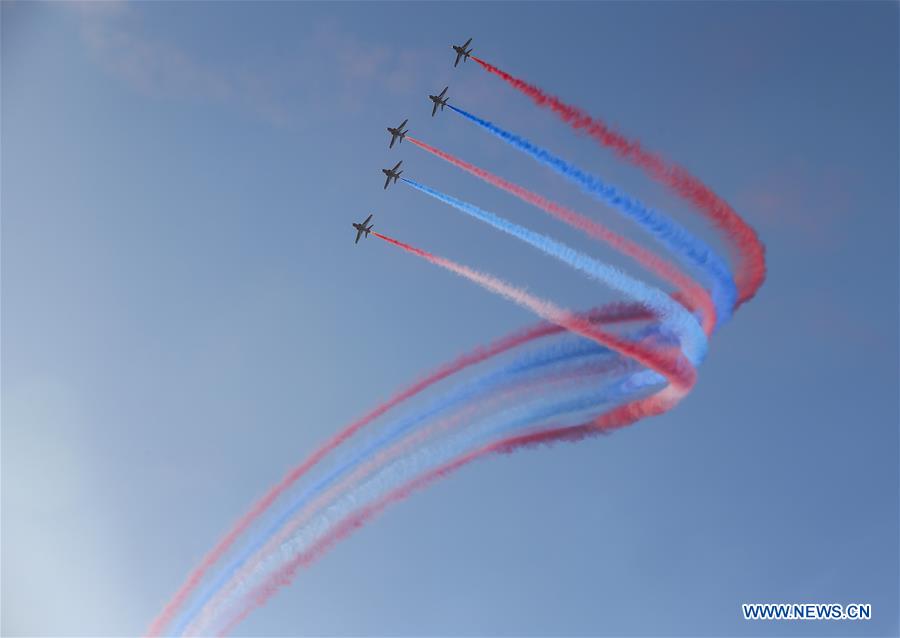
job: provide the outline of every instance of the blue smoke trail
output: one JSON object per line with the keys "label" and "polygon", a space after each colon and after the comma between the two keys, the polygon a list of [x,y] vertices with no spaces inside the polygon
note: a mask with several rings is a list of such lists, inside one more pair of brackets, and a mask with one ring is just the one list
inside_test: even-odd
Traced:
{"label": "blue smoke trail", "polygon": [[632,277],[613,267],[585,255],[558,241],[509,221],[495,214],[409,179],[401,178],[403,182],[469,215],[522,240],[529,244],[623,293],[658,314],[666,325],[671,325],[680,337],[681,345],[685,355],[696,368],[706,353],[707,338],[696,318],[666,294]]}
{"label": "blue smoke trail", "polygon": [[647,206],[638,200],[618,192],[616,188],[591,175],[520,136],[505,130],[462,109],[448,104],[449,108],[476,124],[582,187],[586,192],[623,213],[636,222],[679,259],[697,266],[711,277],[713,284],[712,297],[716,306],[718,320],[717,327],[730,319],[737,299],[737,292],[732,273],[723,259],[709,246],[663,214]]}
{"label": "blue smoke trail", "polygon": [[[201,593],[193,599],[171,632],[179,636],[209,600],[234,574],[259,549],[295,514],[320,492],[343,475],[357,466],[368,457],[426,420],[471,400],[481,397],[511,381],[511,376],[528,372],[585,357],[601,355],[608,356],[612,355],[611,351],[591,340],[579,339],[535,352],[530,352],[498,370],[471,381],[465,385],[435,402],[426,410],[403,419],[359,452],[338,465],[317,482],[308,488],[263,531],[257,534],[216,579],[208,583]],[[637,339],[656,333],[655,327],[639,332]]]}
{"label": "blue smoke trail", "polygon": [[[464,452],[475,444],[495,438],[505,433],[528,426],[536,426],[547,419],[582,413],[622,398],[625,385],[620,383],[585,395],[565,398],[553,403],[533,409],[524,409],[498,413],[494,418],[500,417],[499,423],[463,435],[442,446],[439,450],[425,448],[419,451],[428,455],[430,465],[435,466]],[[369,484],[377,484],[384,481],[380,475],[411,459],[399,459],[386,467],[355,488],[352,494],[346,494],[341,498],[353,506],[365,498]],[[284,562],[302,550],[296,549],[288,555],[281,557]],[[658,381],[665,384],[665,379],[657,374]],[[332,512],[332,516],[341,518]],[[629,391],[633,389],[628,383]]]}
{"label": "blue smoke trail", "polygon": [[[678,332],[686,357],[696,366],[705,355],[707,340],[696,318],[662,292],[643,283],[608,265],[588,257],[557,241],[508,221],[494,214],[408,179],[400,178],[409,185],[464,212],[520,239],[624,293],[658,314]],[[373,454],[422,422],[446,410],[492,391],[496,385],[509,380],[509,375],[529,368],[533,364],[518,362],[506,369],[480,379],[452,393],[424,412],[406,419],[334,469],[306,490],[236,557],[216,579],[195,599],[174,630],[180,634],[217,590],[223,586],[269,539],[318,493]],[[654,371],[645,370],[626,379],[611,393],[608,389],[600,395],[576,398],[564,404],[553,404],[530,411],[520,419],[512,421],[511,428],[575,410],[583,410],[607,401],[625,391],[631,392],[666,381]],[[676,227],[662,241],[679,256],[687,253],[695,259],[702,253],[679,236]],[[656,219],[658,240],[670,224],[666,219]],[[643,218],[638,217],[645,227],[653,221],[651,211],[644,210]],[[451,108],[485,126],[493,126],[452,106]],[[615,195],[614,202],[618,205],[632,201]],[[734,286],[728,273],[727,280],[735,297]],[[718,259],[711,250],[700,244],[713,258]],[[705,266],[709,259],[697,261]]]}

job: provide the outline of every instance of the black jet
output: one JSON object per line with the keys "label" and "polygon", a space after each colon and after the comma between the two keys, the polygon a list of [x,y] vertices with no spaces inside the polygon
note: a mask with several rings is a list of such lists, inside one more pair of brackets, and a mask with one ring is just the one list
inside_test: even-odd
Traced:
{"label": "black jet", "polygon": [[387,131],[391,133],[391,139],[390,143],[389,148],[392,148],[394,144],[398,137],[401,143],[408,131],[403,129],[409,119],[405,119],[397,128],[387,127]]}
{"label": "black jet", "polygon": [[432,115],[433,117],[436,113],[439,105],[442,111],[447,102],[448,97],[444,97],[449,87],[445,87],[441,93],[437,96],[433,95],[429,95],[430,100],[434,103],[433,108]]}
{"label": "black jet", "polygon": [[374,214],[370,214],[363,222],[359,223],[352,223],[353,227],[357,230],[357,233],[355,243],[358,243],[359,239],[365,234],[366,239],[374,226],[374,224],[367,226],[368,222],[372,219],[373,215]]}
{"label": "black jet", "polygon": [[403,172],[396,170],[402,165],[402,159],[391,169],[382,169],[382,172],[387,176],[385,184],[383,189],[387,189],[388,186],[393,178],[395,184]]}
{"label": "black jet", "polygon": [[470,38],[462,45],[452,45],[452,47],[456,52],[456,59],[454,65],[456,68],[461,58],[464,61],[468,59],[473,50],[470,47],[467,51],[466,48],[472,42],[472,38]]}

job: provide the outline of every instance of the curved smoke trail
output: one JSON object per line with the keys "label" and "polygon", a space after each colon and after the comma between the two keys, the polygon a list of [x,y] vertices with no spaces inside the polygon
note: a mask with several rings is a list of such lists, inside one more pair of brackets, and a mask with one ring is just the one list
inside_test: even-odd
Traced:
{"label": "curved smoke trail", "polygon": [[[529,309],[550,321],[557,322],[572,331],[593,339],[625,356],[633,358],[667,377],[670,383],[663,391],[613,410],[607,416],[581,425],[563,429],[553,428],[500,440],[464,454],[391,491],[373,503],[346,517],[308,549],[294,557],[257,587],[246,599],[247,604],[224,629],[225,634],[255,608],[265,603],[278,589],[291,583],[298,569],[313,562],[338,541],[362,526],[390,504],[402,499],[414,491],[486,454],[494,452],[509,452],[519,447],[548,443],[555,440],[577,440],[617,427],[624,426],[643,416],[662,413],[672,407],[689,392],[695,379],[692,368],[681,355],[674,355],[675,369],[657,353],[627,344],[616,337],[583,325],[577,318],[548,302],[537,298],[498,279],[373,231],[373,235],[480,285]],[[545,418],[566,412],[566,405],[554,405],[547,408],[544,414],[536,416]],[[577,399],[572,409],[583,409],[597,403],[598,396],[589,400]],[[680,375],[671,373],[680,368]]]}
{"label": "curved smoke trail", "polygon": [[562,243],[536,232],[513,223],[497,215],[407,178],[400,178],[403,182],[424,193],[521,240],[600,281],[630,297],[658,315],[666,325],[671,325],[680,337],[681,347],[690,361],[695,365],[702,359],[706,351],[707,339],[695,317],[686,312],[682,306],[660,291],[634,278],[615,268],[581,253]]}
{"label": "curved smoke trail", "polygon": [[[644,304],[665,316],[679,316],[682,328],[690,333],[693,339],[700,339],[704,345],[691,347],[693,363],[699,362],[705,342],[705,335],[700,334],[695,320],[684,312],[679,305],[663,294],[601,263],[576,253],[554,241],[501,220],[504,229],[518,235],[525,235],[526,240],[543,249],[551,251],[568,263],[604,280],[620,290],[642,300]],[[200,608],[209,602],[213,595],[230,579],[235,578],[237,573],[244,571],[244,567],[253,553],[263,551],[267,538],[271,538],[277,529],[285,524],[286,520],[296,513],[311,496],[306,494],[271,525],[269,529],[240,554],[212,584],[208,586],[192,604],[183,620],[175,629],[179,630],[190,622]],[[463,206],[475,211],[479,218],[486,216],[497,222],[497,217],[411,181],[405,180],[413,185],[456,206]],[[465,400],[471,400],[472,396],[465,396]]]}
{"label": "curved smoke trail", "polygon": [[529,310],[543,319],[556,324],[570,331],[635,360],[663,376],[680,393],[686,393],[692,388],[696,380],[696,371],[692,363],[681,352],[675,353],[664,351],[660,352],[639,343],[633,343],[615,334],[598,329],[575,313],[561,308],[551,302],[534,296],[498,278],[433,254],[382,234],[372,231],[373,235],[462,277]]}
{"label": "curved smoke trail", "polygon": [[592,342],[578,341],[565,346],[526,354],[503,368],[473,380],[452,392],[443,396],[426,410],[407,417],[396,424],[362,450],[341,461],[336,467],[309,487],[286,508],[263,530],[256,534],[240,552],[229,562],[221,573],[201,590],[185,611],[183,618],[174,627],[174,633],[181,633],[199,611],[223,585],[237,573],[247,561],[267,543],[269,539],[314,497],[345,473],[357,466],[367,457],[426,420],[436,417],[458,406],[483,398],[502,386],[516,381],[519,375],[564,362],[568,362],[609,352]]}
{"label": "curved smoke trail", "polygon": [[[674,355],[668,352],[658,352],[641,343],[633,343],[628,340],[608,332],[596,329],[591,322],[575,314],[561,309],[549,302],[535,297],[496,278],[414,248],[373,231],[375,235],[473,281],[531,310],[546,320],[553,322],[628,357],[632,358],[666,377],[673,386],[679,389],[679,394],[686,394],[695,381],[696,376],[692,362],[685,359],[681,353]],[[343,464],[304,492],[298,500],[260,535],[193,601],[185,616],[175,627],[176,633],[180,633],[199,610],[222,585],[237,572],[253,553],[260,549],[271,536],[315,494],[354,464],[352,460]],[[404,431],[436,413],[437,409],[405,423],[391,434]],[[472,392],[463,392],[455,396],[448,397],[444,403],[456,403],[475,398]],[[381,439],[354,458],[363,458],[382,444]],[[643,383],[653,383],[657,381],[657,377],[648,375]],[[668,297],[662,296],[670,303],[674,303]]]}
{"label": "curved smoke trail", "polygon": [[645,170],[652,178],[668,187],[699,210],[723,231],[738,256],[736,283],[739,290],[735,309],[752,298],[764,282],[766,274],[765,250],[756,233],[729,204],[683,167],[666,160],[659,155],[643,148],[639,141],[628,138],[612,129],[603,121],[543,91],[539,88],[500,69],[475,56],[470,56],[484,69],[497,76],[530,98],[539,106],[549,108],[574,129],[585,132],[604,147],[610,148],[620,157]]}
{"label": "curved smoke trail", "polygon": [[[391,504],[482,456],[561,441],[577,441],[668,410],[689,392],[696,378],[694,366],[682,353],[639,338],[636,342],[594,327],[598,315],[577,315],[536,298],[493,277],[433,255],[375,232],[375,236],[466,278],[537,313],[549,321],[459,358],[411,386],[342,430],[287,475],[249,510],[196,568],[151,626],[151,634],[163,631],[212,567],[219,561],[236,541],[281,495],[324,458],[380,416],[442,380],[472,366],[537,339],[570,330],[651,369],[623,380],[613,393],[623,398],[667,380],[664,390],[625,403],[580,425],[537,426],[535,421],[513,421],[512,428],[535,424],[530,430],[469,450],[410,480],[340,520],[320,538],[273,573],[244,600],[251,602],[229,620],[226,631],[293,577],[299,567],[316,559],[328,548]],[[451,108],[575,181],[587,177],[580,185],[635,219],[676,255],[684,256],[713,277],[715,314],[703,308],[697,291],[663,275],[680,289],[673,297],[692,310],[699,310],[706,329],[718,319],[727,319],[735,307],[754,295],[765,275],[764,252],[754,232],[715,194],[681,168],[669,165],[635,145],[625,152],[615,145],[624,138],[615,134],[600,135],[597,122],[581,114],[569,122],[576,128],[581,128],[687,198],[705,213],[736,247],[742,259],[735,290],[731,274],[717,255],[662,215],[650,209],[633,209],[636,201],[621,195],[585,173],[564,173],[571,166],[530,143],[460,109]],[[372,477],[393,467],[390,461],[429,437],[431,431],[449,427],[450,420],[439,420],[382,450],[318,498],[316,503],[373,471]],[[578,227],[579,220],[558,213],[563,212],[518,186],[493,182],[478,173],[472,173]],[[548,417],[608,400],[609,395],[596,394],[544,407]],[[641,304],[620,305],[612,321],[652,320],[645,300]],[[516,226],[530,237],[525,239],[540,249],[568,248]],[[296,518],[280,529],[279,540],[304,523]],[[506,220],[473,215],[510,233]],[[562,102],[545,96],[549,106],[562,115]],[[653,271],[654,265],[625,249],[626,253]],[[483,67],[504,77],[499,70],[475,58]],[[585,272],[589,266],[569,254]],[[499,400],[505,390],[484,400]],[[581,228],[600,240],[603,235]],[[471,215],[475,212],[448,203]],[[707,330],[700,331],[704,346]],[[656,307],[655,314],[668,317]],[[435,191],[431,195],[448,197]]]}
{"label": "curved smoke trail", "polygon": [[589,174],[559,157],[521,137],[464,110],[448,104],[448,108],[563,176],[577,184],[588,193],[636,222],[672,253],[698,267],[710,276],[714,284],[713,294],[719,320],[722,324],[730,318],[736,297],[736,289],[727,265],[710,247],[660,212],[648,207],[638,200],[623,194],[597,177]]}
{"label": "curved smoke trail", "polygon": [[[243,515],[232,528],[200,562],[151,624],[147,632],[147,636],[158,636],[169,625],[207,573],[226,553],[241,535],[289,488],[331,452],[358,432],[392,409],[438,383],[466,369],[532,341],[563,332],[564,328],[551,323],[541,323],[531,328],[512,334],[485,347],[480,347],[455,359],[399,392],[363,416],[339,431],[302,462],[293,468]],[[617,304],[586,313],[585,320],[592,322],[614,323],[649,318],[646,310],[634,304]]]}
{"label": "curved smoke trail", "polygon": [[689,303],[688,307],[694,311],[699,311],[703,319],[704,331],[709,337],[716,323],[716,311],[708,292],[671,264],[638,244],[608,229],[601,224],[546,198],[408,135],[407,140],[414,145],[464,170],[490,184],[505,191],[526,202],[533,205],[593,238],[603,242],[634,260],[651,272],[676,286]]}
{"label": "curved smoke trail", "polygon": [[[503,187],[517,195],[524,198],[528,201],[549,210],[549,212],[558,214],[562,211],[561,215],[565,221],[584,229],[592,235],[611,242],[615,247],[628,241],[603,228],[603,227],[573,213],[553,204],[526,190],[499,179],[482,170],[434,149],[423,143],[418,140],[412,139],[413,143],[446,159],[453,162],[471,172],[475,172],[478,176],[492,183],[499,182],[499,186]],[[681,274],[670,267],[666,268],[667,264],[660,265],[661,260],[649,253],[645,251],[635,244],[631,244],[632,254],[638,257],[639,261],[649,262],[651,266],[655,268],[670,279],[676,279]],[[463,206],[469,209],[461,208],[466,212],[475,208],[470,205],[459,202],[448,196],[439,193],[409,180],[404,180],[412,185],[457,207]],[[212,591],[214,591],[221,586],[221,581],[234,576],[234,568],[229,568],[220,580],[213,584]],[[535,234],[531,233],[532,244],[542,240],[544,246],[549,242],[552,248],[556,248],[557,255],[560,251],[560,247],[550,240],[546,238],[534,239]],[[187,614],[189,619],[195,613],[196,607],[208,601],[209,596],[202,596],[192,607],[191,613]],[[690,280],[685,283],[685,278],[681,276],[682,280],[681,282],[684,287],[692,286],[696,289],[701,290],[703,295],[708,300],[706,293]],[[513,230],[518,234],[531,232],[521,228]],[[243,569],[240,564],[247,561],[247,557],[243,555],[237,566]],[[478,211],[477,215],[480,219],[485,215],[491,215],[482,211]],[[283,519],[279,519],[273,527],[276,528],[283,523]],[[672,304],[668,304],[668,312],[678,312],[672,310]],[[608,276],[608,272],[604,271],[600,276]],[[661,295],[656,295],[657,302]],[[637,282],[638,287],[644,285]],[[568,250],[569,254],[574,251]],[[509,228],[504,228],[504,230],[509,230]],[[296,511],[295,507],[292,511]]]}
{"label": "curved smoke trail", "polygon": [[460,427],[463,423],[473,420],[477,411],[499,412],[499,406],[511,401],[518,405],[525,404],[539,388],[544,396],[556,386],[567,386],[576,381],[584,382],[596,380],[598,376],[613,374],[624,375],[634,373],[634,367],[617,357],[608,357],[600,361],[585,363],[569,370],[528,379],[494,395],[477,404],[470,403],[462,406],[460,410],[421,429],[410,432],[403,438],[359,466],[339,483],[322,492],[316,499],[305,506],[266,543],[230,580],[227,587],[220,589],[203,608],[202,616],[191,623],[185,630],[186,635],[201,634],[217,611],[234,593],[237,588],[250,581],[254,574],[263,570],[263,562],[313,519],[322,510],[341,496],[350,492],[349,488],[361,479],[374,473],[380,468],[386,468],[401,456],[415,449],[430,451],[427,442]]}
{"label": "curved smoke trail", "polygon": [[602,435],[605,431],[589,423],[511,437],[485,445],[447,462],[396,488],[379,499],[349,515],[339,522],[335,528],[314,543],[311,547],[295,556],[249,594],[243,608],[217,633],[221,636],[229,633],[255,609],[265,604],[279,589],[290,585],[299,569],[309,565],[320,557],[338,542],[366,524],[392,504],[402,500],[460,469],[476,460],[492,454],[509,454],[519,449],[561,441],[576,442],[594,436]]}
{"label": "curved smoke trail", "polygon": [[[556,306],[550,302],[537,298],[499,279],[446,259],[373,231],[374,235],[408,252],[469,280],[533,312],[546,320],[557,324],[575,333],[604,345],[624,356],[631,358],[664,377],[670,383],[664,390],[650,397],[631,402],[595,419],[591,423],[599,429],[612,429],[628,425],[642,418],[663,413],[678,403],[690,390],[696,382],[696,369],[680,352],[663,351],[659,352],[645,346],[633,344],[607,332],[596,330],[581,318]],[[640,385],[652,383],[653,379],[649,374],[641,377]]]}

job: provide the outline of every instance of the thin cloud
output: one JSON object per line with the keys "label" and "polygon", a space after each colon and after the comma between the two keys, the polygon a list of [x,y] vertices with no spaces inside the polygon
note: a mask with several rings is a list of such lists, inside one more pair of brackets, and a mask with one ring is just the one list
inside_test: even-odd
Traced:
{"label": "thin cloud", "polygon": [[359,114],[365,110],[365,97],[373,92],[406,95],[426,85],[426,68],[421,51],[365,41],[344,29],[334,20],[321,21],[287,53],[229,66],[221,66],[202,60],[177,43],[149,35],[143,23],[141,8],[118,2],[84,2],[65,5],[77,16],[82,40],[99,66],[138,93],[154,99],[187,99],[234,105],[276,125],[297,124],[312,113],[321,117]]}

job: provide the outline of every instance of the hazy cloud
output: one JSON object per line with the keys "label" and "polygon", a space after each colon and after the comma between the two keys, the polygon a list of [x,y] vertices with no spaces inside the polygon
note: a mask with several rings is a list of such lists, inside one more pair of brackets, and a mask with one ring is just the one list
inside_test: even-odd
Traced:
{"label": "hazy cloud", "polygon": [[309,33],[298,41],[295,48],[283,54],[254,63],[246,62],[236,65],[218,65],[199,59],[177,43],[149,35],[142,19],[142,7],[118,2],[85,2],[66,5],[77,15],[82,39],[99,65],[139,93],[158,99],[192,99],[236,105],[274,124],[284,125],[298,121],[297,114],[313,112],[324,117],[334,113],[357,114],[366,108],[364,97],[374,91],[403,95],[430,83],[440,82],[447,72],[427,75],[421,52],[409,47],[401,47],[366,41],[342,28],[335,20],[323,20],[313,25]]}

